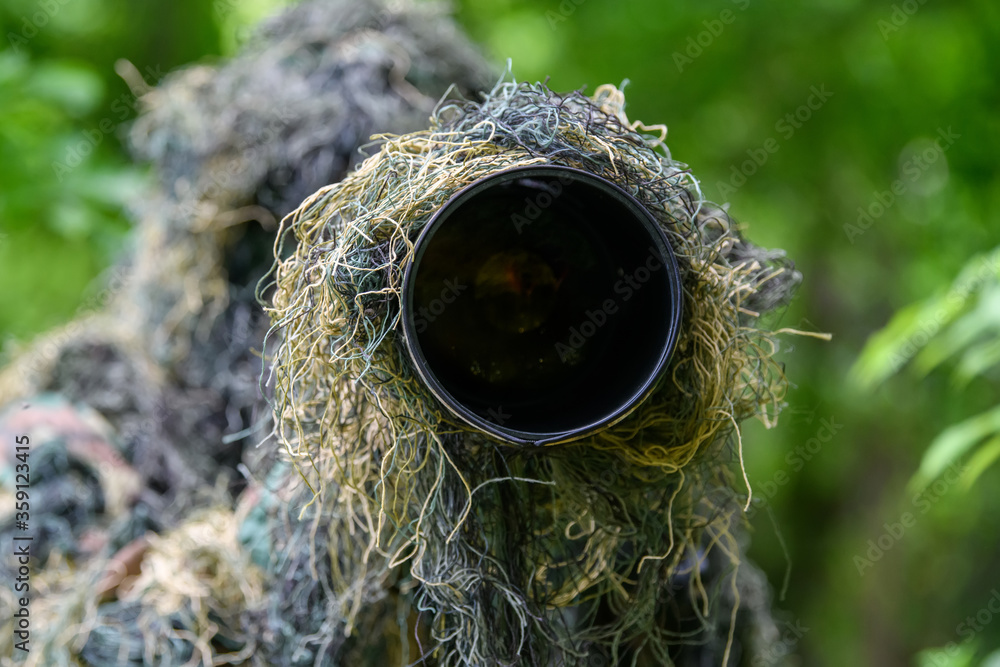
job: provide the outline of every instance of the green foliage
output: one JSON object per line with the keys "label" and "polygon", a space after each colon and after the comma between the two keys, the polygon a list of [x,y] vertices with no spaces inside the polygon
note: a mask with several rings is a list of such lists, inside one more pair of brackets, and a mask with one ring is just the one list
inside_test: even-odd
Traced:
{"label": "green foliage", "polygon": [[[975,650],[974,646],[966,644],[956,647],[950,651],[943,649],[934,649],[923,651],[917,656],[916,667],[973,667],[977,664],[974,660]],[[988,667],[987,662],[981,662],[979,667]]]}
{"label": "green foliage", "polygon": [[[31,0],[9,0],[0,6],[0,31],[5,47],[0,53],[0,286],[0,351],[11,338],[23,340],[71,318],[79,309],[89,284],[121,254],[129,226],[126,206],[139,195],[146,176],[125,157],[123,141],[128,122],[136,116],[144,87],[155,85],[168,70],[230,47],[278,0],[257,0],[253,2],[186,0],[131,4],[100,0],[41,3]],[[127,86],[119,75],[126,60],[143,79],[132,78]]]}
{"label": "green foliage", "polygon": [[[902,309],[884,329],[875,333],[866,345],[853,369],[854,378],[867,388],[882,382],[905,366],[911,359],[914,370],[922,377],[948,362],[954,361],[952,376],[956,392],[968,386],[973,379],[993,375],[1000,364],[1000,247],[992,252],[975,256],[962,270],[949,289],[921,302]],[[964,475],[964,483],[967,488],[1000,454],[1000,405],[946,428],[934,439],[924,454],[918,471],[909,484],[912,492],[918,492],[963,456],[973,452]]]}
{"label": "green foliage", "polygon": [[49,59],[34,63],[26,56],[7,51],[0,54],[0,151],[6,158],[0,162],[0,180],[5,186],[0,198],[0,283],[9,287],[0,293],[0,331],[24,337],[71,315],[89,280],[110,262],[121,243],[127,228],[121,209],[137,191],[141,179],[117,151],[107,149],[107,138],[98,126],[87,136],[78,130],[79,119],[93,112],[104,95],[104,84],[91,67],[77,61]]}
{"label": "green foliage", "polygon": [[951,358],[958,357],[954,377],[957,386],[966,386],[974,377],[982,375],[1000,362],[1000,277],[1000,247],[990,253],[977,255],[969,261],[949,288],[925,300],[901,309],[883,329],[874,333],[866,345],[852,370],[853,378],[868,389],[881,383],[901,369],[911,358],[919,375],[924,376]]}
{"label": "green foliage", "polygon": [[[984,250],[996,246],[997,177],[1000,4],[984,0],[935,3],[863,3],[856,0],[663,2],[656,0],[456,0],[460,20],[499,62],[511,56],[518,80],[551,78],[551,88],[566,90],[628,80],[629,117],[669,125],[668,142],[675,158],[691,164],[709,198],[726,201],[757,244],[785,248],[806,278],[802,290],[780,324],[834,333],[833,343],[791,338],[780,352],[796,385],[778,429],[747,428],[743,440],[751,482],[769,511],[756,513],[753,555],[779,589],[790,560],[793,565],[784,609],[812,629],[795,648],[805,665],[912,664],[923,649],[959,641],[955,626],[984,605],[984,592],[999,585],[1000,490],[1000,441],[989,422],[999,402],[996,276],[960,293]],[[41,7],[35,0],[7,0],[0,8],[0,34],[11,47],[0,59],[0,335],[29,336],[72,316],[85,286],[120,249],[126,224],[120,205],[136,180],[122,153],[119,121],[111,105],[131,92],[113,71],[117,59],[128,59],[153,85],[161,72],[232,50],[267,2],[181,0],[123,3],[106,0],[71,0],[24,44],[10,42]],[[925,515],[916,510],[906,484],[918,468],[925,479],[955,458],[964,458],[966,492],[927,489],[935,501]],[[860,578],[851,560],[905,511],[916,512],[916,524]],[[81,136],[109,116],[117,127],[61,184],[52,167]],[[808,101],[811,87],[823,84],[833,96],[792,131],[778,124]],[[823,418],[834,418],[844,428],[808,458],[794,453],[815,440]],[[1000,646],[1000,623],[993,621],[976,636],[983,652]],[[931,162],[920,158],[949,127],[960,136]],[[925,341],[919,326],[941,310],[944,315]],[[920,345],[908,357],[902,350],[919,334]],[[778,150],[759,152],[773,138]]]}
{"label": "green foliage", "polygon": [[[823,0],[777,3],[719,0],[707,3],[500,0],[489,3],[460,0],[461,20],[498,60],[512,56],[515,75],[522,80],[549,76],[556,90],[628,80],[629,117],[668,125],[672,156],[691,165],[708,197],[728,202],[754,242],[786,249],[806,279],[799,297],[783,316],[781,325],[834,333],[832,343],[790,339],[783,353],[788,377],[797,384],[777,430],[750,426],[744,433],[746,463],[755,492],[768,511],[755,513],[753,554],[778,590],[791,563],[788,597],[780,605],[813,629],[795,648],[806,665],[911,664],[922,649],[957,641],[955,626],[982,605],[982,592],[1000,583],[996,567],[1000,529],[1000,465],[987,466],[1000,447],[989,435],[968,446],[963,484],[930,486],[915,505],[909,482],[934,434],[1000,404],[995,381],[997,346],[990,341],[990,303],[984,291],[970,289],[956,308],[955,276],[997,244],[995,212],[1000,190],[995,168],[997,145],[996,95],[1000,79],[1000,5],[980,0],[944,4]],[[851,561],[906,511],[917,523],[861,578]],[[946,307],[935,337],[928,336],[904,377],[895,378],[897,353],[939,307]],[[815,86],[825,85],[832,97],[800,123],[795,116]],[[1000,647],[1000,624],[993,622],[976,639],[984,649]],[[845,425],[827,444],[817,440],[823,417]],[[800,127],[778,126],[790,113]],[[978,473],[981,480],[964,493],[960,490]],[[933,143],[950,131],[954,142]],[[772,138],[778,149],[760,153]]]}

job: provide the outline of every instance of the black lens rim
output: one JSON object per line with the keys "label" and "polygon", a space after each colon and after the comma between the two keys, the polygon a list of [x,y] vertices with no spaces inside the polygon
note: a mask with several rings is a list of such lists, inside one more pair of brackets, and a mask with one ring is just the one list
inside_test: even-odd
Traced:
{"label": "black lens rim", "polygon": [[[580,439],[611,426],[628,416],[653,392],[669,364],[680,331],[683,309],[683,293],[680,273],[675,254],[665,233],[653,215],[635,198],[615,183],[587,171],[560,165],[531,165],[507,169],[484,177],[459,190],[435,213],[421,231],[414,245],[413,255],[404,270],[401,300],[401,319],[406,347],[417,373],[438,400],[455,416],[478,430],[508,443],[524,445],[550,445]],[[459,206],[483,191],[508,181],[531,177],[550,177],[576,180],[597,188],[616,199],[634,214],[634,219],[643,226],[660,252],[667,279],[671,302],[667,335],[660,348],[660,357],[638,389],[612,413],[576,428],[554,432],[531,432],[503,427],[476,414],[452,396],[432,372],[419,344],[414,313],[413,296],[415,275],[424,253],[435,233]]]}

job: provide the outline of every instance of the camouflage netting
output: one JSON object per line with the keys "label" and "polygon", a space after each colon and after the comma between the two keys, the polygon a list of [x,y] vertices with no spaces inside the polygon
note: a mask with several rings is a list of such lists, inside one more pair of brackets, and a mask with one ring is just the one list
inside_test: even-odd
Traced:
{"label": "camouflage netting", "polygon": [[[772,423],[784,390],[770,334],[757,328],[757,315],[784,302],[797,276],[780,255],[749,244],[720,209],[700,200],[695,180],[625,119],[620,92],[602,87],[595,104],[580,95],[558,97],[541,87],[503,84],[482,104],[438,100],[474,94],[493,83],[491,69],[436,6],[372,0],[309,0],[265,25],[240,56],[220,67],[198,66],[171,75],[142,100],[146,108],[129,135],[137,157],[153,162],[158,182],[137,210],[133,249],[79,319],[25,347],[0,374],[0,431],[32,435],[35,551],[30,665],[329,665],[482,664],[567,665],[748,663],[755,651],[777,640],[765,581],[741,556],[745,546],[732,440],[737,422],[755,414]],[[637,413],[610,432],[559,449],[517,450],[465,431],[424,394],[410,370],[398,336],[398,279],[414,236],[436,206],[468,181],[503,166],[549,162],[575,165],[618,181],[658,214],[682,260],[688,313],[668,384]],[[314,190],[343,178],[360,167],[343,185],[322,189],[290,219],[274,296],[282,326],[265,347],[268,317],[255,300],[255,286],[272,262],[278,222]],[[262,355],[276,362],[278,429],[288,453],[267,441],[272,411],[258,388]],[[357,149],[378,132],[407,133],[424,128],[433,112],[433,131],[379,139],[365,164]],[[292,351],[309,339],[338,345],[319,345],[295,377]],[[11,665],[11,626],[0,622],[0,665]],[[324,292],[308,280],[318,270],[339,278],[338,291]],[[413,169],[411,183],[383,169],[386,155]],[[317,295],[327,319],[318,323],[298,305]],[[11,457],[0,460],[0,497],[10,496]],[[0,538],[9,539],[13,518],[1,515]],[[13,609],[12,591],[0,588],[0,607]],[[301,253],[317,244],[334,252],[313,257]],[[389,226],[373,212],[400,214]],[[350,323],[371,327],[350,335]],[[393,197],[376,196],[384,182]],[[337,204],[354,195],[355,208]]]}
{"label": "camouflage netting", "polygon": [[[334,491],[317,497],[284,462],[271,470],[265,483],[252,487],[248,502],[252,508],[242,527],[241,540],[258,565],[267,572],[267,601],[258,609],[250,611],[244,618],[262,639],[260,650],[261,664],[288,667],[303,665],[411,665],[420,653],[408,602],[413,583],[402,581],[399,572],[391,570],[377,554],[369,554],[367,536],[351,528],[349,514],[343,510]],[[331,584],[354,574],[352,585],[338,590]]]}
{"label": "camouflage netting", "polygon": [[[139,482],[124,509],[102,502],[98,487],[121,466],[106,461],[50,456],[69,436],[40,434],[39,483],[47,500],[32,512],[47,536],[34,564],[65,585],[48,587],[99,601],[87,582],[100,582],[128,540],[147,531],[163,532],[184,522],[191,512],[232,502],[247,482],[238,468],[245,457],[249,466],[262,456],[252,448],[266,433],[270,412],[257,387],[267,320],[253,297],[256,284],[273,260],[270,254],[277,221],[318,186],[340,179],[361,156],[358,150],[377,131],[403,132],[423,127],[434,105],[450,87],[467,94],[489,85],[494,72],[439,6],[373,0],[304,1],[263,26],[241,56],[220,67],[198,66],[169,75],[160,87],[141,99],[146,111],[133,126],[129,140],[138,159],[153,161],[158,181],[137,209],[132,248],[121,265],[111,270],[75,321],[11,352],[12,362],[0,371],[0,406],[46,405],[42,393],[56,392],[72,402],[65,410],[97,415],[107,421],[107,445]],[[36,645],[58,646],[64,652],[32,654],[36,664],[67,664],[80,658],[57,639],[86,607],[66,603],[54,617],[34,607]],[[8,619],[3,622],[0,662],[12,655]],[[10,459],[0,466],[6,498]],[[2,534],[12,529],[5,514],[0,517]]]}
{"label": "camouflage netting", "polygon": [[[92,300],[96,314],[38,341],[0,376],[0,404],[55,387],[91,405],[95,390],[120,402],[108,416],[117,428],[131,420],[176,429],[157,440],[155,450],[184,447],[183,457],[196,460],[208,453],[219,461],[201,461],[196,475],[176,474],[163,485],[180,488],[184,481],[234,468],[244,446],[260,440],[246,432],[269,417],[257,410],[261,344],[267,323],[254,299],[254,286],[270,264],[276,222],[317,187],[339,180],[361,155],[357,150],[377,131],[403,132],[423,127],[435,103],[452,86],[465,93],[481,89],[493,77],[487,64],[439,8],[396,1],[391,7],[378,1],[336,0],[304,3],[264,25],[245,53],[222,68],[198,66],[167,76],[162,85],[141,99],[146,111],[131,128],[130,140],[137,158],[154,162],[159,183],[138,206],[133,253],[108,278],[106,290]],[[138,396],[120,390],[127,382],[116,373],[128,373]]]}
{"label": "camouflage netting", "polygon": [[[432,641],[425,651],[437,665],[504,665],[733,664],[760,641],[768,624],[749,624],[736,636],[740,596],[739,510],[728,464],[739,444],[738,422],[753,416],[773,424],[785,390],[774,334],[756,324],[762,311],[783,304],[800,278],[781,254],[750,245],[722,209],[704,200],[688,167],[672,160],[663,142],[665,130],[627,121],[622,92],[608,85],[593,96],[555,94],[540,84],[501,83],[481,102],[444,102],[434,113],[429,131],[384,138],[383,148],[342,181],[319,190],[285,221],[275,251],[270,312],[277,340],[272,361],[277,438],[320,499],[334,493],[352,536],[363,532],[370,556],[354,569],[332,573],[332,595],[360,589],[376,569],[397,570],[417,583],[410,605]],[[417,234],[441,205],[464,186],[504,168],[552,163],[580,168],[612,180],[633,194],[659,221],[679,258],[685,295],[684,325],[665,381],[631,416],[602,432],[564,446],[519,449],[472,432],[443,408],[416,376],[406,352],[399,317],[402,276]],[[342,621],[350,630],[362,606],[348,610]]]}
{"label": "camouflage netting", "polygon": [[247,293],[232,294],[231,284],[250,285],[269,262],[270,241],[277,221],[320,186],[339,180],[360,157],[358,149],[375,131],[407,131],[421,128],[437,100],[453,85],[465,92],[482,89],[491,77],[490,69],[452,22],[431,5],[394,2],[392,11],[376,0],[303,3],[264,26],[243,55],[219,71],[206,65],[176,73],[142,100],[149,111],[133,125],[130,137],[138,157],[155,161],[162,184],[162,193],[145,204],[135,263],[136,279],[129,284],[134,293],[122,301],[137,310],[122,309],[123,318],[141,325],[157,359],[182,365],[182,372],[200,375],[199,369],[218,371],[212,359],[191,354],[191,331],[209,337],[227,304],[248,302]]}

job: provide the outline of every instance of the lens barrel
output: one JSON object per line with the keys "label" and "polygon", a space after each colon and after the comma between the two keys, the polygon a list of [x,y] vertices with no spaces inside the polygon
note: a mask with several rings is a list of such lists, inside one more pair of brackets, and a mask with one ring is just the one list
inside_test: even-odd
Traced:
{"label": "lens barrel", "polygon": [[406,344],[420,377],[450,412],[483,432],[512,443],[541,445],[574,440],[607,427],[626,416],[649,394],[667,366],[681,323],[682,293],[676,258],[664,233],[650,213],[628,193],[610,181],[581,170],[552,165],[514,168],[485,177],[461,190],[440,209],[422,230],[403,280],[402,318]]}

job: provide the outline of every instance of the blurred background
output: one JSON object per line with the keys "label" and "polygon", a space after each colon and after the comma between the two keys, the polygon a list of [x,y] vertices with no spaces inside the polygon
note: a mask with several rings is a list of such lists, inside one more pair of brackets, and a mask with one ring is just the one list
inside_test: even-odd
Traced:
{"label": "blurred background", "polygon": [[[454,6],[460,22],[498,64],[511,57],[515,79],[548,81],[558,91],[626,81],[629,118],[668,125],[670,151],[700,178],[706,198],[725,203],[757,244],[785,248],[805,277],[797,298],[772,325],[834,334],[831,342],[786,335],[781,353],[792,385],[778,429],[750,423],[744,429],[745,464],[754,487],[752,556],[769,575],[785,632],[773,655],[796,654],[803,665],[900,665],[961,667],[1000,664],[1000,349],[1000,180],[995,165],[1000,142],[1000,5],[985,0],[947,3],[822,0],[778,4],[744,0],[668,3],[651,0],[462,0]],[[273,0],[140,0],[2,0],[0,21],[0,353],[87,310],[94,282],[128,246],[127,204],[149,175],[127,161],[120,138],[137,111],[136,96],[174,68],[232,55],[247,38],[251,26],[284,3]]]}

